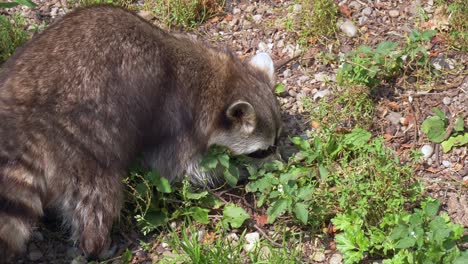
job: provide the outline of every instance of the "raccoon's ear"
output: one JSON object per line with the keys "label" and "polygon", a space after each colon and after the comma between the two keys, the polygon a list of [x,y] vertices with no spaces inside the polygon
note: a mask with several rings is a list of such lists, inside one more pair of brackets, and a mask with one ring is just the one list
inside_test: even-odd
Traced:
{"label": "raccoon's ear", "polygon": [[249,64],[253,68],[258,70],[263,73],[268,80],[269,84],[273,87],[275,83],[274,72],[274,64],[270,56],[266,53],[259,53],[254,56],[254,57],[250,59]]}
{"label": "raccoon's ear", "polygon": [[255,111],[253,107],[250,103],[243,101],[237,101],[229,106],[226,111],[226,115],[229,120],[234,123],[236,127],[240,128],[243,132],[247,133],[251,133],[255,129],[256,123],[256,116]]}

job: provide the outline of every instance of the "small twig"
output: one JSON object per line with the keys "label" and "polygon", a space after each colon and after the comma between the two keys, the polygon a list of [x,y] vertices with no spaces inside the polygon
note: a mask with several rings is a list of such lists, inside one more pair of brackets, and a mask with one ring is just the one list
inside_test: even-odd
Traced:
{"label": "small twig", "polygon": [[436,165],[439,167],[441,166],[440,159],[439,151],[440,149],[440,144],[435,144],[435,149],[434,153],[436,161]]}
{"label": "small twig", "polygon": [[282,245],[276,242],[270,237],[256,224],[254,224],[254,228],[272,244],[274,246],[279,248],[284,246],[282,246]]}
{"label": "small twig", "polygon": [[301,55],[302,54],[298,54],[294,56],[293,57],[281,60],[276,63],[275,62],[275,67],[274,67],[277,71],[283,67],[287,64],[294,60],[298,59]]}

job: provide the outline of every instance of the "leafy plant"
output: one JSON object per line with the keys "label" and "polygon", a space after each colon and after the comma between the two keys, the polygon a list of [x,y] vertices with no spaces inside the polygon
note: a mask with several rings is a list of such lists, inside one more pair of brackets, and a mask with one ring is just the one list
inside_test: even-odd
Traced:
{"label": "leafy plant", "polygon": [[224,5],[224,0],[153,0],[151,1],[145,1],[144,9],[152,13],[154,17],[161,19],[163,23],[169,26],[177,26],[187,28],[192,28],[203,22],[220,11]]}
{"label": "leafy plant", "polygon": [[[296,137],[291,140],[301,150],[286,164],[278,161],[265,165],[260,168],[249,168],[250,180],[246,187],[246,191],[256,193],[258,199],[257,206],[268,205],[267,215],[269,224],[280,216],[285,213],[291,214],[301,223],[318,227],[338,213],[351,211],[359,213],[369,225],[376,225],[384,214],[403,210],[404,204],[415,200],[419,195],[419,187],[412,182],[410,167],[400,166],[399,162],[383,144],[383,140],[379,139],[371,140],[370,132],[360,129],[354,129],[351,133],[342,135],[328,134],[328,138],[315,137],[312,143],[308,140]],[[308,217],[314,215],[313,219]]]}
{"label": "leafy plant", "polygon": [[10,2],[0,2],[0,8],[11,8],[19,5],[23,5],[29,7],[35,7],[36,5],[35,3],[30,0],[13,0]]}
{"label": "leafy plant", "polygon": [[183,181],[182,186],[171,187],[167,179],[161,176],[156,172],[152,171],[146,172],[136,169],[124,180],[128,190],[129,206],[134,209],[132,213],[143,233],[146,234],[166,225],[170,221],[183,217],[188,217],[200,223],[204,224],[208,224],[208,214],[210,210],[219,208],[222,204],[219,200],[206,191],[198,192],[193,191],[189,184],[188,180]]}
{"label": "leafy plant", "polygon": [[10,18],[6,16],[0,15],[0,63],[4,61],[12,55],[16,49],[24,43],[28,38],[28,34],[25,29],[26,23],[25,18],[18,14],[15,14]]}
{"label": "leafy plant", "polygon": [[447,214],[437,215],[440,205],[438,200],[429,198],[421,204],[421,209],[415,209],[413,215],[405,212],[386,214],[379,225],[368,227],[360,215],[353,212],[336,216],[332,221],[336,228],[342,232],[335,236],[338,250],[344,255],[345,263],[359,263],[370,254],[379,255],[385,258],[384,263],[453,263],[466,257],[466,253],[462,253],[456,244],[462,241],[463,226],[451,223]]}
{"label": "leafy plant", "polygon": [[389,80],[396,77],[403,71],[414,71],[420,69],[427,70],[429,58],[427,50],[424,43],[429,41],[435,34],[435,30],[430,30],[421,32],[414,30],[409,34],[407,43],[403,49],[398,49],[398,44],[394,42],[386,41],[379,43],[375,49],[365,45],[358,47],[356,51],[349,52],[342,60],[342,64],[337,73],[337,80],[340,85],[348,85],[352,84],[359,85],[364,85],[372,88],[378,85],[385,80]]}
{"label": "leafy plant", "polygon": [[298,25],[299,34],[300,38],[304,44],[309,43],[313,43],[318,40],[327,40],[335,37],[336,31],[335,25],[338,17],[338,10],[334,0],[316,0],[312,1],[306,0],[299,0],[299,2],[302,7],[301,13],[299,14]]}
{"label": "leafy plant", "polygon": [[450,137],[446,138],[446,132],[449,121],[445,115],[446,114],[437,108],[433,108],[434,116],[430,116],[426,118],[422,124],[421,129],[425,133],[429,140],[435,143],[441,143],[443,151],[446,153],[450,151],[453,147],[462,146],[468,144],[468,132],[465,132],[465,127],[463,117],[459,116],[455,122],[453,128],[453,132]]}

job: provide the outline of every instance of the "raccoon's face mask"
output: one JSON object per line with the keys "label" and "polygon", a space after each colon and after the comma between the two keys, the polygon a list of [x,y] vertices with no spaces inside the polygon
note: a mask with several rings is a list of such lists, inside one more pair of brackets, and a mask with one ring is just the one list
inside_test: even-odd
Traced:
{"label": "raccoon's face mask", "polygon": [[249,89],[245,89],[245,93],[237,98],[233,98],[232,102],[228,104],[224,113],[224,119],[228,125],[213,135],[209,143],[226,147],[232,151],[234,155],[249,154],[268,149],[275,144],[280,134],[282,125],[281,124],[280,112],[276,98],[273,92],[274,78],[274,71],[273,62],[267,53],[260,53],[255,56],[247,63],[246,68],[249,72],[241,85],[247,85]]}

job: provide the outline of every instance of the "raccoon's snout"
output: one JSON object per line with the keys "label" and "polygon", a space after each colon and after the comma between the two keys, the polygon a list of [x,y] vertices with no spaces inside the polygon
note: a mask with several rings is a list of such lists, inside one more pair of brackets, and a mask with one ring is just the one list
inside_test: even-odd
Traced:
{"label": "raccoon's snout", "polygon": [[248,157],[256,159],[263,159],[267,157],[275,154],[276,152],[276,146],[272,146],[267,149],[263,150],[258,150],[247,155]]}

